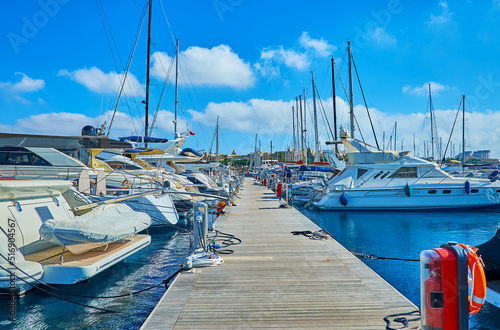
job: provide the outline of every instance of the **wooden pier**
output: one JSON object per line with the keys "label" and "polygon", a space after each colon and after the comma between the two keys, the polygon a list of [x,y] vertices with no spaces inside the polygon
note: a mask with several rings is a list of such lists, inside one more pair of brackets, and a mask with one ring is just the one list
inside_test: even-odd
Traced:
{"label": "wooden pier", "polygon": [[177,277],[144,324],[141,329],[197,329],[288,328],[385,329],[384,317],[390,314],[407,313],[418,308],[337,242],[333,239],[323,240],[313,240],[301,235],[291,235],[292,231],[317,231],[321,229],[294,208],[280,208],[278,200],[272,191],[252,184],[253,180],[247,178],[240,193],[241,200],[233,207],[228,207],[228,215],[221,218],[216,224],[216,230],[234,235],[243,241],[240,245],[230,246],[235,254],[223,255],[224,263],[216,267],[199,268],[192,272],[184,272]]}

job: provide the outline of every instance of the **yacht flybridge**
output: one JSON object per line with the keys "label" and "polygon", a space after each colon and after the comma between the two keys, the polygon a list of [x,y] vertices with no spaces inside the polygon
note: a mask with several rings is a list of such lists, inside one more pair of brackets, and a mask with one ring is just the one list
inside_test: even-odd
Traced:
{"label": "yacht flybridge", "polygon": [[350,137],[346,130],[340,133],[341,140],[332,143],[341,143],[347,148],[345,169],[329,181],[323,195],[311,204],[316,208],[326,210],[417,210],[472,209],[494,207],[500,206],[500,185],[493,176],[489,179],[467,178],[454,177],[443,171],[434,163],[416,157],[410,156],[408,151],[370,151],[360,143]]}

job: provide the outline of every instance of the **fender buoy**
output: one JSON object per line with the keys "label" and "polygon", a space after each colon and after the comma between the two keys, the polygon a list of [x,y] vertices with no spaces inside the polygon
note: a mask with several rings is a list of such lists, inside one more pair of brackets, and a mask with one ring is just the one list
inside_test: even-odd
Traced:
{"label": "fender buoy", "polygon": [[130,187],[130,183],[126,178],[122,183],[122,188],[124,189],[128,189]]}
{"label": "fender buoy", "polygon": [[223,201],[222,201],[218,203],[217,208],[217,213],[216,211],[217,217],[221,216],[219,215],[225,213],[224,210],[226,206],[226,203]]}
{"label": "fender buoy", "polygon": [[467,181],[465,183],[464,190],[465,188],[465,192],[468,196],[470,193],[470,183],[471,182]]}
{"label": "fender buoy", "polygon": [[276,197],[281,198],[281,183],[278,183],[276,189]]}
{"label": "fender buoy", "polygon": [[412,193],[412,190],[411,185],[410,187],[407,183],[406,186],[404,188],[405,195],[408,197],[410,197]]}
{"label": "fender buoy", "polygon": [[467,255],[468,260],[468,264],[469,274],[471,277],[469,287],[471,288],[470,292],[469,301],[469,314],[471,315],[477,313],[485,302],[486,300],[486,291],[487,289],[485,275],[482,260],[477,256],[475,248],[468,245],[462,244],[457,244],[464,249]]}
{"label": "fender buoy", "polygon": [[339,198],[340,203],[344,206],[347,206],[348,202],[348,198],[345,194],[344,192]]}

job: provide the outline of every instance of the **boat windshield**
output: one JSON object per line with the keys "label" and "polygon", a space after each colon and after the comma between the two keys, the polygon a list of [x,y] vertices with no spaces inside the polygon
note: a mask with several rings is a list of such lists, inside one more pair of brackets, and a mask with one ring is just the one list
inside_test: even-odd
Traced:
{"label": "boat windshield", "polygon": [[390,174],[389,178],[403,178],[414,177],[418,177],[417,171],[417,167],[402,167],[397,170],[391,175]]}
{"label": "boat windshield", "polygon": [[20,147],[7,147],[5,148],[0,148],[0,165],[24,165],[47,166],[51,166],[51,164],[44,159],[38,155],[24,148]]}

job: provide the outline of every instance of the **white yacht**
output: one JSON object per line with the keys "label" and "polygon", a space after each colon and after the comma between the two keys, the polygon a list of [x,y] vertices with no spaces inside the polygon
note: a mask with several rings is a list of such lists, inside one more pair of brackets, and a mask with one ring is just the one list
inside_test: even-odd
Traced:
{"label": "white yacht", "polygon": [[324,210],[438,210],[450,209],[454,210],[483,208],[500,206],[500,186],[495,177],[488,179],[454,177],[443,171],[434,163],[416,157],[410,156],[408,151],[370,151],[358,142],[350,138],[346,131],[341,131],[341,142],[348,150],[345,168],[328,182],[328,186],[320,199],[312,203],[313,207]]}
{"label": "white yacht", "polygon": [[87,279],[101,272],[150,244],[151,239],[149,235],[137,234],[151,225],[150,215],[134,211],[124,204],[113,204],[99,207],[83,215],[76,216],[67,200],[71,195],[71,182],[56,180],[0,180],[0,210],[3,215],[0,219],[0,290],[20,294],[38,285],[38,281],[48,284],[73,284]]}
{"label": "white yacht", "polygon": [[[49,180],[58,179],[78,182],[78,189],[88,196],[93,195],[100,200],[108,198],[113,198],[119,195],[142,192],[163,188],[163,183],[146,171],[131,172],[115,170],[97,157],[103,149],[92,148],[88,150],[89,163],[92,167],[88,167],[82,162],[55,149],[46,147],[10,147],[0,147],[0,177],[11,177],[22,180],[29,180],[38,179]],[[147,212],[152,216],[154,225],[177,224],[178,216],[171,198],[168,194],[156,193],[131,199],[125,202],[135,210]],[[104,184],[103,188],[97,190],[96,187],[100,184]],[[95,182],[94,188],[91,188],[90,180]],[[80,199],[82,204],[86,203],[85,199]]]}

